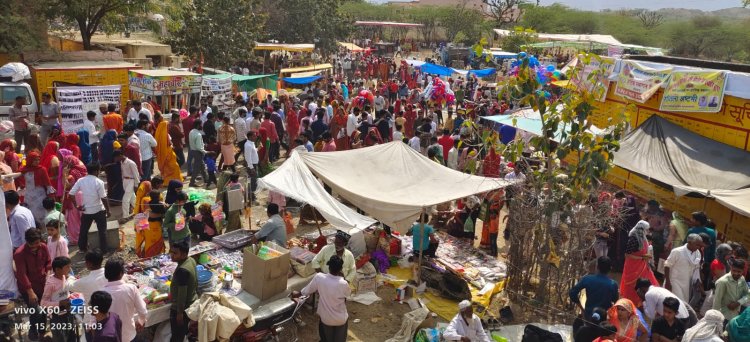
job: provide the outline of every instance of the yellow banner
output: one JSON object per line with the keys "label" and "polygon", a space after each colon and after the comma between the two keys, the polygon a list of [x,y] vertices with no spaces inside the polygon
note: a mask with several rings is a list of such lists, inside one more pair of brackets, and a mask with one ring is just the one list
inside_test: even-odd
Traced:
{"label": "yellow banner", "polygon": [[672,71],[673,67],[665,67],[658,69],[646,67],[635,61],[624,60],[618,78],[615,94],[624,98],[641,103],[645,103],[653,95],[657,92],[663,83],[667,81]]}
{"label": "yellow banner", "polygon": [[721,110],[726,80],[726,72],[722,71],[677,71],[672,73],[671,79],[667,85],[660,106],[660,111],[681,112],[695,112],[716,113]]}

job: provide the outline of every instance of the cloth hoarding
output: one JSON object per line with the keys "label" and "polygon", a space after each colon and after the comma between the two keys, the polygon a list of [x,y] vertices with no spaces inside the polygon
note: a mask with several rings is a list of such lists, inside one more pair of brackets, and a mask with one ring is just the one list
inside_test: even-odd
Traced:
{"label": "cloth hoarding", "polygon": [[131,91],[153,96],[172,95],[201,93],[201,75],[189,73],[180,73],[157,70],[140,70],[132,71],[129,71],[129,83]]}
{"label": "cloth hoarding", "polygon": [[[3,214],[0,217],[0,260],[5,260],[0,262],[0,290],[9,291],[16,293],[18,292],[13,266],[13,250],[7,216],[3,210]],[[5,201],[4,196],[0,196],[0,203],[4,209],[5,207]]]}
{"label": "cloth hoarding", "polygon": [[[598,98],[598,101],[603,102],[606,100],[607,93],[610,84],[609,77],[613,70],[615,63],[614,59],[605,57],[595,58],[591,58],[587,64],[582,61],[582,56],[579,56],[578,61],[580,70],[578,72],[574,77],[572,81],[579,89],[584,89],[589,92],[601,92],[601,94]],[[600,73],[592,77],[592,75],[595,71]]]}
{"label": "cloth hoarding", "polygon": [[319,177],[341,197],[381,222],[404,232],[411,226],[423,209],[457,199],[505,187],[514,183],[502,179],[488,178],[466,174],[437,164],[423,155],[400,142],[393,142],[360,149],[323,153],[304,153],[299,155],[313,174]]}
{"label": "cloth hoarding", "polygon": [[685,112],[702,112],[715,113],[720,111],[722,105],[727,76],[726,72],[720,71],[674,71],[666,88],[660,106],[660,111]]}
{"label": "cloth hoarding", "polygon": [[623,64],[617,79],[617,86],[615,90],[616,95],[641,103],[645,103],[651,96],[655,94],[658,90],[668,79],[673,70],[673,66],[664,65],[660,68],[651,68],[634,61],[624,60]]}
{"label": "cloth hoarding", "polygon": [[122,90],[120,85],[115,85],[111,86],[76,86],[56,87],[56,91],[62,119],[62,128],[65,133],[73,133],[83,128],[83,124],[86,119],[86,112],[91,111],[98,112],[99,104],[103,102],[119,104]]}
{"label": "cloth hoarding", "polygon": [[213,96],[213,105],[216,105],[220,111],[227,111],[233,103],[232,92],[232,74],[224,74],[227,76],[223,78],[208,78],[206,77],[202,78],[201,91],[201,98],[205,98],[209,96]]}
{"label": "cloth hoarding", "polygon": [[615,165],[672,186],[675,193],[680,196],[693,192],[708,196],[715,196],[718,200],[731,208],[742,206],[738,211],[750,212],[750,197],[739,198],[737,194],[743,189],[750,187],[750,170],[747,166],[747,162],[750,158],[750,152],[745,151],[696,134],[655,114],[621,140],[619,151],[614,154]]}
{"label": "cloth hoarding", "polygon": [[299,152],[293,152],[289,159],[271,173],[258,180],[258,186],[281,193],[298,201],[312,205],[324,216],[327,221],[337,228],[347,231],[354,229],[363,229],[375,223],[373,219],[359,214],[345,205],[337,201],[330,195],[326,191],[318,180],[307,167],[301,157]]}

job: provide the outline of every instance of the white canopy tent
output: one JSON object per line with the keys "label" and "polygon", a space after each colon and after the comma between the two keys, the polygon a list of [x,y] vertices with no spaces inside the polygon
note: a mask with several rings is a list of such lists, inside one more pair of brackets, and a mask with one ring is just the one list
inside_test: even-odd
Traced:
{"label": "white canopy tent", "polygon": [[309,204],[315,207],[327,221],[337,228],[347,231],[363,229],[375,223],[373,219],[359,214],[354,210],[339,202],[326,192],[322,185],[306,166],[299,153],[295,151],[280,167],[258,181],[259,187],[279,192],[300,202]]}
{"label": "white canopy tent", "polygon": [[[505,187],[513,183],[501,179],[489,178],[465,174],[437,164],[400,141],[365,148],[345,151],[322,153],[299,153],[299,159],[289,159],[294,163],[301,161],[340,196],[383,223],[403,232],[409,228],[423,210],[432,206],[472,195]],[[302,166],[295,166],[301,170]]]}

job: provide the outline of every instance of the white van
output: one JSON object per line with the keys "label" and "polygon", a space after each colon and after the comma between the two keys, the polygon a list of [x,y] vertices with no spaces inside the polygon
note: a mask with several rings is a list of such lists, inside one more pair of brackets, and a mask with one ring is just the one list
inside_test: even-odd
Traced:
{"label": "white van", "polygon": [[27,99],[26,101],[27,105],[25,106],[33,120],[33,115],[39,111],[39,106],[32,90],[32,88],[27,82],[4,82],[0,81],[0,120],[8,120],[9,108],[15,104],[15,98],[19,96],[23,96]]}

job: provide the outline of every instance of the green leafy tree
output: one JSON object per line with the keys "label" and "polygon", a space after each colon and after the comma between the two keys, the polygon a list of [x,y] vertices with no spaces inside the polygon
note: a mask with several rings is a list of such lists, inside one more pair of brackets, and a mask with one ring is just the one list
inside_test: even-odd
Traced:
{"label": "green leafy tree", "polygon": [[444,29],[447,40],[454,41],[458,33],[462,32],[466,39],[461,41],[463,41],[470,44],[477,41],[481,38],[481,24],[483,20],[482,14],[475,10],[459,4],[458,6],[447,8],[440,19],[440,26]]}
{"label": "green leafy tree", "polygon": [[482,0],[482,2],[486,7],[493,20],[500,25],[519,22],[520,14],[519,6],[525,4],[526,0]]}
{"label": "green leafy tree", "polygon": [[106,26],[117,22],[124,23],[131,17],[143,12],[149,0],[49,0],[48,5],[48,15],[54,19],[58,19],[65,23],[77,28],[81,35],[82,42],[85,50],[89,50],[92,48],[91,41],[92,36]]}
{"label": "green leafy tree", "polygon": [[[176,30],[172,31],[170,36],[164,40],[178,53],[198,59],[202,54],[206,65],[217,67],[228,67],[239,61],[247,59],[254,44],[260,36],[266,17],[256,12],[258,10],[256,0],[193,0],[182,16],[183,25]],[[232,8],[231,21],[227,16],[226,9]],[[218,20],[216,18],[227,18],[229,22]]]}
{"label": "green leafy tree", "polygon": [[[504,156],[524,170],[526,181],[515,187],[513,199],[510,203],[509,218],[510,233],[509,270],[507,288],[513,302],[527,304],[549,319],[559,321],[559,313],[569,310],[567,294],[572,284],[571,279],[580,279],[587,271],[584,266],[592,248],[595,227],[611,223],[611,207],[592,205],[590,198],[597,196],[602,180],[613,165],[613,153],[619,149],[619,142],[627,117],[626,113],[618,113],[610,121],[605,134],[596,136],[588,129],[592,126],[591,117],[598,105],[597,98],[606,89],[597,81],[605,70],[594,71],[589,78],[596,85],[589,90],[564,92],[558,97],[550,98],[545,85],[538,81],[536,69],[529,67],[530,59],[525,57],[519,67],[518,76],[510,79],[503,85],[505,92],[502,97],[515,99],[520,106],[532,108],[540,113],[542,124],[541,135],[533,138],[528,142],[517,141],[505,147]],[[574,79],[579,76],[577,68],[567,75]],[[594,56],[582,56],[583,63],[589,63]],[[532,150],[531,157],[523,157],[524,150]]]}
{"label": "green leafy tree", "polygon": [[27,14],[40,13],[34,9],[39,9],[40,5],[37,1],[32,1],[30,5],[19,0],[8,0],[4,1],[0,1],[0,13],[4,13],[0,22],[0,53],[14,54],[22,52],[25,50],[33,50],[43,48],[47,46],[46,30],[47,28],[46,22],[37,20],[35,16]]}
{"label": "green leafy tree", "polygon": [[515,52],[518,51],[523,51],[525,46],[538,42],[538,37],[536,33],[533,29],[526,29],[522,27],[516,27],[512,30],[511,30],[509,35],[502,38],[501,43],[502,50]]}
{"label": "green leafy tree", "polygon": [[436,34],[436,32],[440,24],[439,21],[446,9],[445,7],[426,6],[422,7],[420,6],[412,9],[409,13],[410,19],[417,23],[424,25],[418,29],[424,41],[429,42],[433,40]]}
{"label": "green leafy tree", "polygon": [[346,39],[351,32],[353,20],[342,10],[341,5],[345,2],[341,0],[262,0],[264,12],[269,15],[265,28],[266,38],[288,43],[313,43],[324,52],[334,51],[338,49],[337,42]]}

